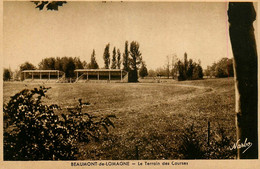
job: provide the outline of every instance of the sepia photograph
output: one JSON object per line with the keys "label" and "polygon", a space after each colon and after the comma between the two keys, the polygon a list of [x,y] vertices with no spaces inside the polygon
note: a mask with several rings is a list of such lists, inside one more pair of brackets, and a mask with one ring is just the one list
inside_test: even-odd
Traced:
{"label": "sepia photograph", "polygon": [[258,136],[258,91],[257,22],[258,2],[234,2],[222,1],[218,2],[130,1],[3,1],[3,38],[2,79],[3,83],[2,100],[3,138],[2,136],[3,161],[73,161],[68,166],[107,166],[111,167],[138,166],[172,166],[176,165],[189,166],[189,160],[220,160],[259,159]]}

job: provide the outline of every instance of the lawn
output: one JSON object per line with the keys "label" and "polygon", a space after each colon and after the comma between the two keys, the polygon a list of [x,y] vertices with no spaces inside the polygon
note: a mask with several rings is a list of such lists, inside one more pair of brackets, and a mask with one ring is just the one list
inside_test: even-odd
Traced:
{"label": "lawn", "polygon": [[[178,148],[181,143],[181,136],[186,128],[190,127],[193,124],[195,131],[199,134],[201,144],[207,143],[208,121],[210,122],[210,132],[213,139],[217,140],[219,136],[218,132],[220,128],[224,130],[227,137],[233,142],[235,141],[234,83],[232,78],[226,78],[222,79],[207,79],[203,80],[178,82],[170,79],[163,79],[159,82],[158,80],[144,79],[137,83],[66,83],[44,84],[45,87],[51,87],[47,94],[48,98],[43,101],[48,104],[54,103],[63,107],[76,105],[79,98],[92,104],[84,109],[84,111],[97,115],[115,114],[117,118],[113,119],[115,128],[110,128],[109,133],[104,133],[100,141],[87,143],[79,143],[78,145],[80,152],[77,159],[112,160],[157,159],[176,159],[181,158]],[[6,82],[3,88],[3,97],[4,103],[8,103],[9,97],[25,88],[34,88],[43,84],[15,82]],[[227,158],[234,158],[232,156]]]}

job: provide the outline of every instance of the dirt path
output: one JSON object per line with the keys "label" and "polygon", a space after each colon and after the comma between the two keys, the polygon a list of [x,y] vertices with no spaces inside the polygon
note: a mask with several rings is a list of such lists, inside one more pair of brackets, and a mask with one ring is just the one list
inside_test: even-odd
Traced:
{"label": "dirt path", "polygon": [[[162,83],[159,85],[164,85],[176,87],[183,87],[192,88],[196,89],[192,91],[192,92],[181,95],[176,96],[174,95],[171,97],[164,100],[156,100],[153,104],[149,103],[142,102],[141,104],[138,104],[134,106],[131,106],[119,108],[115,108],[109,107],[111,108],[98,109],[94,112],[108,112],[112,113],[128,111],[133,112],[140,112],[140,111],[148,109],[152,107],[160,107],[164,105],[162,104],[180,104],[184,101],[182,100],[190,100],[201,95],[208,94],[215,92],[215,89],[211,87],[202,86],[185,84],[174,84],[166,83]],[[148,83],[140,83],[140,85],[144,85]],[[88,111],[86,112],[92,112],[90,111],[92,110]]]}
{"label": "dirt path", "polygon": [[190,87],[200,89],[208,89],[215,90],[211,87],[199,86],[194,85],[180,84],[172,84],[175,86],[186,87]]}

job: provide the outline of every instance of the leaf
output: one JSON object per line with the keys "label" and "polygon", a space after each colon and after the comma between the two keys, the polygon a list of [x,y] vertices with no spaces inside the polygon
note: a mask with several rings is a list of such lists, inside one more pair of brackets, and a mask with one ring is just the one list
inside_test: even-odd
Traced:
{"label": "leaf", "polygon": [[48,2],[49,1],[43,1],[38,5],[35,7],[40,9],[38,10],[42,10],[44,7]]}

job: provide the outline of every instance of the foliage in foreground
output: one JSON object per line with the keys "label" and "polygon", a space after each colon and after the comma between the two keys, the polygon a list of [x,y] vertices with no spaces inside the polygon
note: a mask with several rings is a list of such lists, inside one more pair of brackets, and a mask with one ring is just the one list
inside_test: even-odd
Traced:
{"label": "foliage in foreground", "polygon": [[179,154],[181,159],[227,159],[234,158],[235,156],[235,150],[231,151],[229,146],[231,145],[231,139],[226,135],[225,130],[221,127],[219,125],[217,131],[212,134],[212,137],[209,142],[205,141],[205,136],[199,135],[197,131],[194,130],[194,125],[191,125],[191,126],[184,129],[184,132],[180,138],[181,138],[181,143],[178,149]]}
{"label": "foliage in foreground", "polygon": [[46,9],[49,10],[54,10],[58,11],[58,7],[60,6],[64,6],[62,5],[68,3],[65,1],[31,1],[37,6],[34,8],[38,8],[39,10],[43,10],[46,5]]}
{"label": "foliage in foreground", "polygon": [[49,89],[50,88],[41,87],[31,90],[25,89],[11,97],[11,99],[8,103],[4,105],[4,119],[5,123],[4,138],[4,160],[69,160],[76,159],[78,151],[77,144],[80,142],[89,142],[92,140],[99,140],[104,128],[108,132],[109,125],[115,127],[110,119],[116,116],[112,115],[109,115],[105,117],[98,117],[82,112],[83,105],[80,98],[78,107],[70,109],[68,114],[62,113],[60,117],[56,113],[62,109],[59,106],[54,104],[50,105],[44,105],[41,100]]}

